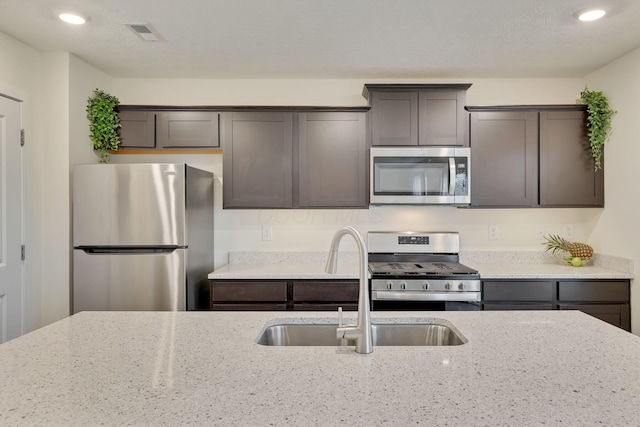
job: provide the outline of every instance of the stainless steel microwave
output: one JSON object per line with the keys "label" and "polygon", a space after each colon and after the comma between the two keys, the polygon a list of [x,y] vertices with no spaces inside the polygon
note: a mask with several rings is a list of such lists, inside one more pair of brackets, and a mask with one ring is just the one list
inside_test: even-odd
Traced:
{"label": "stainless steel microwave", "polygon": [[456,147],[372,147],[370,151],[370,201],[371,205],[396,204],[426,204],[449,205],[470,205],[470,148]]}

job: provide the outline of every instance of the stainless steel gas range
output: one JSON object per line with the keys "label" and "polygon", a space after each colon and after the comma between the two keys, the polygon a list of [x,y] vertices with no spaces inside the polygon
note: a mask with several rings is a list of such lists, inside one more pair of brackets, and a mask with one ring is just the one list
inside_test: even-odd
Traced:
{"label": "stainless steel gas range", "polygon": [[480,310],[481,290],[480,278],[477,271],[459,263],[459,234],[455,232],[368,232],[368,241],[371,300],[371,310],[431,310],[435,311],[454,310]]}

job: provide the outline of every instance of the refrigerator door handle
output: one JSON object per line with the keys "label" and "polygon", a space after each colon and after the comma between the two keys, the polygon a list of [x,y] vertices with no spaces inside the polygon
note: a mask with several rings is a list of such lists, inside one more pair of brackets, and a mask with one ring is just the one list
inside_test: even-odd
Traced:
{"label": "refrigerator door handle", "polygon": [[87,254],[92,255],[117,254],[129,255],[142,254],[169,254],[178,249],[184,249],[184,247],[174,246],[144,247],[145,246],[133,247],[102,247],[80,246],[76,248],[81,250]]}

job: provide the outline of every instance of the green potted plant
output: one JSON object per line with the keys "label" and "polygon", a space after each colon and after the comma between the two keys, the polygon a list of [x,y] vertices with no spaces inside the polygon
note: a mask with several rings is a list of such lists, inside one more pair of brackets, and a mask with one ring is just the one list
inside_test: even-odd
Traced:
{"label": "green potted plant", "polygon": [[587,87],[581,92],[579,102],[586,104],[588,112],[588,121],[587,126],[591,149],[595,164],[595,170],[601,169],[601,160],[603,151],[603,147],[611,132],[611,124],[612,118],[617,112],[609,107],[607,98],[602,92],[589,90]]}
{"label": "green potted plant", "polygon": [[98,151],[100,163],[109,163],[109,150],[117,151],[120,144],[120,139],[118,133],[118,128],[121,127],[120,121],[115,108],[120,104],[118,98],[95,88],[93,96],[88,98],[86,111],[88,120],[90,121],[90,138],[92,142],[94,150]]}

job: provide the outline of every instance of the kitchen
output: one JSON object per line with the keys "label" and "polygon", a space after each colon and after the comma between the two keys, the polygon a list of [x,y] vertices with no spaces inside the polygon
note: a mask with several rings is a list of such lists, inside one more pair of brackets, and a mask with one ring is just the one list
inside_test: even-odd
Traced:
{"label": "kitchen", "polygon": [[[541,242],[535,238],[537,226],[544,225],[547,233],[562,233],[565,226],[572,225],[575,239],[588,241],[599,253],[640,260],[635,212],[640,206],[640,196],[630,189],[635,180],[627,159],[638,158],[636,118],[638,90],[635,84],[640,66],[640,54],[631,44],[602,64],[580,74],[559,73],[545,76],[530,74],[519,76],[477,76],[470,71],[451,78],[398,75],[376,78],[366,76],[294,78],[271,79],[266,73],[246,79],[224,78],[163,78],[154,76],[118,77],[99,69],[70,52],[47,52],[35,49],[3,32],[7,25],[3,20],[0,47],[3,57],[0,73],[0,89],[20,99],[25,99],[25,127],[28,134],[24,160],[27,166],[25,224],[27,253],[24,296],[26,332],[67,317],[69,308],[70,253],[59,248],[70,247],[70,172],[72,164],[96,162],[88,141],[84,109],[87,97],[96,86],[118,95],[122,104],[165,105],[367,105],[361,94],[364,83],[437,83],[458,82],[473,83],[466,98],[470,105],[566,104],[574,102],[585,85],[605,92],[618,113],[614,120],[614,130],[606,152],[606,200],[604,209],[563,209],[465,210],[450,208],[384,207],[365,210],[249,211],[221,209],[222,183],[216,182],[215,248],[216,268],[226,264],[229,251],[327,251],[332,235],[339,226],[350,224],[364,230],[404,229],[455,229],[463,235],[463,250],[542,250]],[[173,160],[205,165],[221,177],[222,155],[177,155]],[[490,240],[487,234],[487,225],[500,225],[500,239]],[[637,289],[632,285],[632,311],[639,309]],[[262,226],[271,226],[272,240],[262,240]],[[112,162],[129,162],[130,155],[115,155]],[[166,157],[156,155],[140,161],[166,161]],[[637,332],[640,315],[631,315]],[[628,1],[627,8],[635,7]]]}

